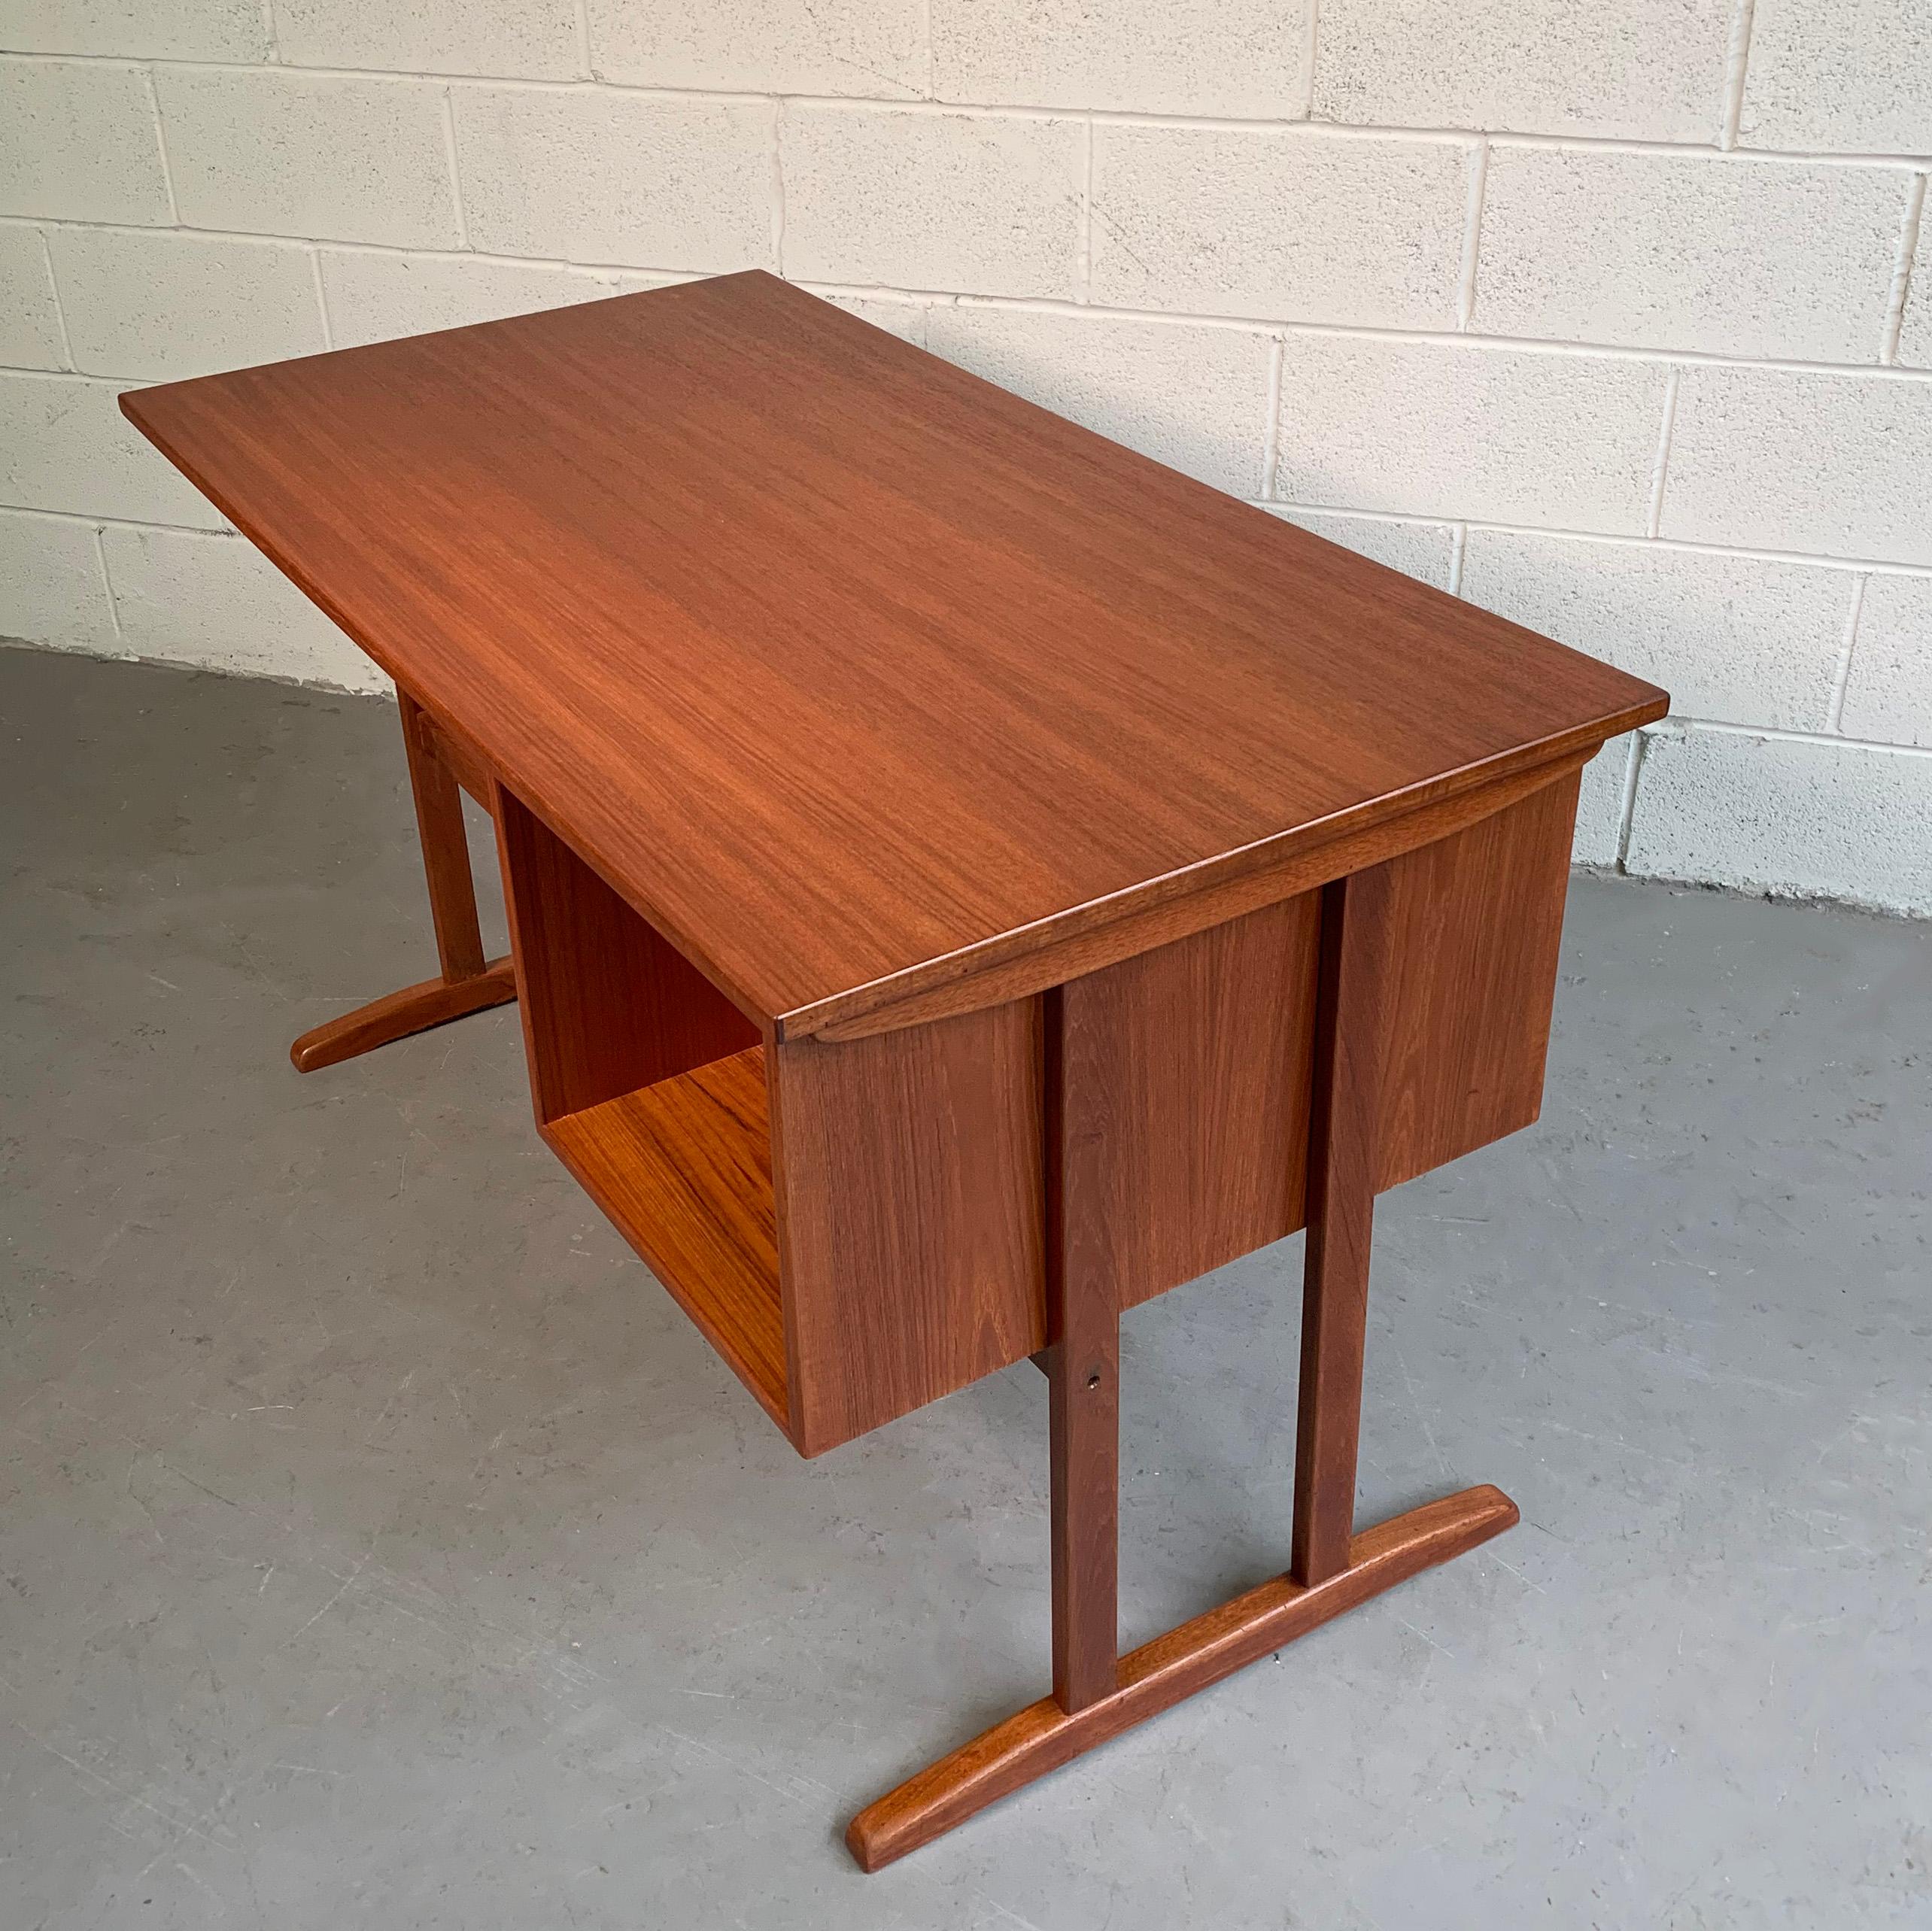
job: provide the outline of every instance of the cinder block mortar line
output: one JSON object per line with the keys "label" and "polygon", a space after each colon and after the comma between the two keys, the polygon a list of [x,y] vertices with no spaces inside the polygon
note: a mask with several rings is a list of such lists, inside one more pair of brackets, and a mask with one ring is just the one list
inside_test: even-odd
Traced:
{"label": "cinder block mortar line", "polygon": [[320,247],[312,247],[310,251],[311,266],[325,345],[327,348],[333,349],[333,327],[321,268]]}
{"label": "cinder block mortar line", "polygon": [[151,68],[144,68],[143,76],[153,118],[159,155],[172,224],[181,226],[181,218],[168,149],[164,117],[159,105],[158,90]]}
{"label": "cinder block mortar line", "polygon": [[1484,202],[1490,144],[1486,139],[1478,141],[1469,160],[1465,229],[1459,276],[1457,326],[1459,332],[1468,332],[1475,309],[1480,248],[1480,237]]}
{"label": "cinder block mortar line", "polygon": [[1278,333],[1274,338],[1270,348],[1266,393],[1262,484],[1263,498],[1272,498],[1277,485],[1284,344]]}
{"label": "cinder block mortar line", "polygon": [[102,530],[97,522],[93,529],[93,544],[110,612],[111,625],[117,643],[125,640],[105,547]]}
{"label": "cinder block mortar line", "polygon": [[1466,521],[1458,521],[1451,525],[1451,549],[1447,591],[1451,596],[1460,597],[1469,526]]}
{"label": "cinder block mortar line", "polygon": [[1738,724],[1721,720],[1674,714],[1660,724],[1646,727],[1638,735],[1679,736],[1704,733],[1809,745],[1835,749],[1854,749],[1910,760],[1932,760],[1932,746],[1913,745],[1788,728]]}
{"label": "cinder block mortar line", "polygon": [[1835,166],[1932,167],[1932,152],[1856,152],[1775,148],[1724,148],[1716,143],[1672,141],[1570,133],[1551,135],[1526,130],[1330,122],[1302,117],[1252,118],[1178,114],[1090,105],[1057,106],[911,97],[820,95],[796,91],[666,87],[604,80],[560,80],[442,71],[211,62],[158,57],[138,62],[120,56],[27,53],[0,49],[0,59],[41,63],[86,62],[123,66],[166,67],[228,74],[257,71],[278,78],[299,77],[581,93],[599,92],[748,104],[774,99],[814,107],[1059,119],[1089,116],[1097,123],[1214,131],[1290,130],[1341,140],[1396,138],[1461,144],[1480,136],[1500,144],[1671,156],[1697,156],[1721,163],[1748,161]]}
{"label": "cinder block mortar line", "polygon": [[1099,303],[1082,305],[1053,298],[983,295],[966,292],[815,282],[806,285],[815,290],[852,296],[892,293],[910,299],[945,299],[961,305],[1244,329],[1460,348],[1496,348],[1572,358],[1633,360],[1664,365],[1703,366],[1788,372],[1850,375],[1910,382],[1932,381],[1932,369],[1784,357],[1732,356],[1703,350],[1642,347],[1621,344],[1456,330],[1453,326],[1432,329],[1309,320],[1274,315],[1246,317],[1220,313],[1162,310]]}
{"label": "cinder block mortar line", "polygon": [[[177,222],[138,224],[14,214],[0,214],[0,226],[48,229],[65,228],[132,235],[176,235],[211,240],[277,243],[352,253],[393,256],[448,263],[476,263],[509,266],[567,269],[604,274],[624,274],[697,278],[708,272],[656,266],[635,262],[590,262],[560,257],[513,255],[470,249],[438,248],[252,229],[228,229]],[[952,299],[932,296],[916,297],[907,294],[902,299]],[[798,285],[822,288],[831,284],[802,283]],[[897,294],[900,291],[881,290],[879,294]]]}
{"label": "cinder block mortar line", "polygon": [[[1932,371],[1863,363],[1837,363],[1802,358],[1733,356],[1702,350],[1641,347],[1614,343],[1517,335],[1474,331],[1464,335],[1451,329],[1402,329],[1371,324],[1332,323],[1283,317],[1254,320],[1249,326],[1279,326],[1287,333],[1341,336],[1402,344],[1467,348],[1483,347],[1574,358],[1635,360],[1670,365],[1756,369],[1785,372],[1864,375],[1884,380],[1932,380]],[[1174,316],[1171,319],[1237,326],[1241,318],[1223,316]],[[1022,302],[1019,298],[975,297],[990,305],[1051,306],[1048,303]],[[1117,313],[1156,318],[1160,312],[1122,310]]]}
{"label": "cinder block mortar line", "polygon": [[1092,254],[1092,199],[1095,139],[1092,117],[1088,116],[1084,127],[1082,183],[1077,232],[1077,302],[1083,306],[1090,302]]}
{"label": "cinder block mortar line", "polygon": [[1827,705],[1824,730],[1835,736],[1842,735],[1842,720],[1865,591],[1869,577],[1862,574],[1855,578],[1842,646],[1835,668],[1833,684]]}
{"label": "cinder block mortar line", "polygon": [[1301,117],[1302,120],[1313,120],[1319,38],[1320,0],[1307,0],[1308,11],[1305,56],[1306,87]]}
{"label": "cinder block mortar line", "polygon": [[784,102],[781,99],[774,102],[771,129],[771,257],[780,275],[783,270],[786,208],[782,162],[782,128]]}
{"label": "cinder block mortar line", "polygon": [[57,276],[55,273],[50,241],[44,227],[36,229],[56,316],[62,354],[66,372],[77,372]]}
{"label": "cinder block mortar line", "polygon": [[[1556,356],[1635,360],[1658,363],[1861,375],[1888,380],[1932,381],[1932,369],[1783,357],[1731,356],[1703,350],[1650,348],[1566,339],[1323,321],[1277,316],[1248,316],[1071,302],[1053,298],[986,295],[964,291],[813,281],[798,284],[813,292],[849,296],[948,302],[962,306],[1141,320],[1178,325],[1332,336],[1421,345],[1501,348]],[[624,265],[615,265],[623,272],[672,272]],[[378,248],[381,244],[345,242],[335,247]],[[406,248],[394,252],[427,255],[436,251]],[[612,265],[557,263],[556,266],[604,267]]]}
{"label": "cinder block mortar line", "polygon": [[1730,151],[1736,147],[1748,72],[1749,50],[1754,9],[1754,0],[1735,0],[1727,45],[1725,89],[1718,146]]}
{"label": "cinder block mortar line", "polygon": [[[1208,326],[1463,348],[1495,348],[1560,356],[1627,360],[1671,364],[1855,375],[1908,382],[1932,382],[1932,369],[1784,357],[1730,356],[1713,351],[1441,329],[1400,329],[1369,324],[1146,308],[1032,297],[982,295],[955,290],[811,281],[797,284],[817,293],[1152,321],[1178,326]],[[633,275],[691,279],[704,272],[668,265],[419,247],[256,230],[226,229],[181,223],[136,224],[0,214],[0,224],[49,229],[68,227],[138,235],[168,233],[245,241],[268,241],[435,261],[574,269],[603,275]]]}
{"label": "cinder block mortar line", "polygon": [[1250,499],[1250,507],[1296,515],[1358,517],[1378,521],[1434,527],[1462,521],[1468,530],[1525,536],[1558,538],[1602,544],[1656,548],[1733,558],[1914,577],[1932,577],[1932,566],[1882,559],[1721,545],[1673,538],[1546,525],[1530,525],[1475,518],[1457,518],[1452,512],[1426,513],[1363,509],[1343,504]]}
{"label": "cinder block mortar line", "polygon": [[229,542],[246,541],[232,526],[213,530],[205,526],[175,525],[150,519],[130,519],[98,512],[76,512],[50,510],[35,506],[0,503],[0,515],[28,516],[65,523],[153,532]]}
{"label": "cinder block mortar line", "polygon": [[1624,873],[1637,796],[1641,766],[1650,733],[1647,729],[1633,733],[1627,754],[1621,803],[1613,865],[1618,873]]}
{"label": "cinder block mortar line", "polygon": [[1648,512],[1646,535],[1653,539],[1660,535],[1670,451],[1681,378],[1681,370],[1673,366],[1667,379]]}
{"label": "cinder block mortar line", "polygon": [[[958,290],[814,281],[797,285],[821,294],[1144,321],[1182,326],[1201,326],[1466,348],[1497,348],[1554,356],[1803,373],[1845,375],[1909,383],[1932,382],[1932,369],[1784,357],[1730,356],[1712,351],[1441,329],[1402,329],[1369,324],[1147,308],[1045,298],[984,295]],[[74,228],[134,235],[172,234],[244,241],[266,241],[434,261],[579,270],[601,275],[627,275],[694,279],[705,272],[667,265],[393,244],[266,231],[220,229],[180,223],[134,224],[0,214],[0,225]]]}
{"label": "cinder block mortar line", "polygon": [[[1880,349],[1880,362],[1888,366],[1897,363],[1904,311],[1913,275],[1927,186],[1926,175],[1915,176],[1907,197]],[[1932,275],[1932,263],[1927,263],[1927,273]]]}
{"label": "cinder block mortar line", "polygon": [[278,63],[280,59],[278,32],[273,11],[273,0],[261,0],[261,12],[269,59],[271,63]]}
{"label": "cinder block mortar line", "polygon": [[588,17],[588,0],[576,0],[575,14],[579,62],[582,76],[587,80],[595,79],[595,72]]}
{"label": "cinder block mortar line", "polygon": [[441,103],[441,117],[445,137],[445,152],[460,249],[466,254],[469,250],[469,239],[461,186],[461,172],[459,165],[453,99],[450,89],[445,87]]}
{"label": "cinder block mortar line", "polygon": [[933,31],[931,0],[921,0],[919,25],[925,56],[925,98],[931,99],[937,96],[936,43]]}

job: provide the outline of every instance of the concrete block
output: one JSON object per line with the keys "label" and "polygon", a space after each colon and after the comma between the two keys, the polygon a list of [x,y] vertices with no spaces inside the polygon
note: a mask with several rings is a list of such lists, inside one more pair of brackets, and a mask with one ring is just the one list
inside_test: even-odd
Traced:
{"label": "concrete block", "polygon": [[219,512],[132,429],[117,407],[117,384],[80,377],[0,372],[0,505],[207,528],[225,527]]}
{"label": "concrete block", "polygon": [[1605,867],[1616,865],[1621,855],[1624,795],[1628,772],[1639,733],[1632,733],[1610,742],[1586,765],[1581,775],[1572,856],[1573,863]]}
{"label": "concrete block", "polygon": [[338,348],[463,326],[615,295],[619,292],[614,277],[539,264],[327,249],[318,251],[332,340]]}
{"label": "concrete block", "polygon": [[0,224],[0,364],[10,367],[56,369],[67,367],[49,263],[41,231],[32,226]]}
{"label": "concrete block", "polygon": [[1824,729],[1858,577],[1852,571],[1663,547],[1476,529],[1468,536],[1460,592],[1469,600],[1666,688],[1676,714],[1729,723],[1815,731]]}
{"label": "concrete block", "polygon": [[440,83],[403,79],[320,77],[258,71],[215,71],[169,68],[158,70],[156,80],[181,220],[192,226],[408,246],[454,247],[460,240]]}
{"label": "concrete block", "polygon": [[1874,572],[1867,581],[1849,669],[1840,727],[1845,736],[1882,742],[1932,747],[1932,578]]}
{"label": "concrete block", "polygon": [[134,655],[367,691],[386,688],[387,679],[352,642],[250,544],[239,536],[178,530],[111,527],[103,532],[108,571],[126,649]]}
{"label": "concrete block", "polygon": [[1932,563],[1932,524],[1926,480],[1932,473],[1932,378],[1696,366],[1682,371],[1662,509],[1660,534],[1690,540],[1914,563]]}
{"label": "concrete block", "polygon": [[1718,137],[1722,113],[1731,0],[1616,0],[1616,4],[1578,7],[1571,0],[1320,0],[1313,108],[1317,119],[1384,126],[1465,128],[1703,143]]}
{"label": "concrete block", "polygon": [[1901,169],[1497,145],[1492,150],[1486,182],[1472,328],[1484,332],[1749,356],[1873,363],[1879,354],[1911,177]]}
{"label": "concrete block", "polygon": [[1918,0],[1756,0],[1739,135],[1744,144],[1767,147],[1921,155],[1932,151],[1932,4]]}
{"label": "concrete block", "polygon": [[1170,466],[1244,498],[1259,494],[1265,438],[1271,341],[1259,332],[1202,325],[947,306],[934,308],[928,320],[927,345],[938,354]]}
{"label": "concrete block", "polygon": [[772,265],[772,105],[688,98],[458,86],[454,89],[458,167],[472,247],[597,263],[718,272]]}
{"label": "concrete block", "polygon": [[153,106],[146,73],[139,68],[105,63],[0,59],[0,214],[133,224],[165,224],[172,220]]}
{"label": "concrete block", "polygon": [[648,87],[886,98],[913,98],[925,94],[928,63],[922,0],[708,0],[697,6],[638,5],[634,0],[588,0],[592,65],[599,78]]}
{"label": "concrete block", "polygon": [[1402,342],[1290,332],[1284,355],[1275,496],[1298,505],[1642,534],[1667,379],[1662,366],[1639,360],[1460,344]]}
{"label": "concrete block", "polygon": [[911,300],[813,290],[819,298],[899,337],[922,346],[926,345],[927,318],[931,305]]}
{"label": "concrete block", "polygon": [[269,49],[266,8],[260,0],[0,0],[0,45],[11,50],[141,59],[253,62],[266,59]]}
{"label": "concrete block", "polygon": [[1691,729],[1653,734],[1641,768],[1627,869],[1639,876],[1726,882],[1775,897],[1827,897],[1915,916],[1932,915],[1932,754],[1808,739],[1780,739]]}
{"label": "concrete block", "polygon": [[211,237],[176,231],[142,232],[68,228],[50,230],[48,241],[77,369],[129,381],[163,381],[319,352],[327,347],[311,250],[295,243]]}
{"label": "concrete block", "polygon": [[1177,0],[1153,8],[1139,0],[931,0],[934,90],[940,99],[975,103],[1101,108],[1241,118],[1296,119],[1304,113],[1308,89],[1308,0]]}
{"label": "concrete block", "polygon": [[1454,326],[1472,149],[1462,142],[1341,138],[1309,129],[1212,130],[1101,123],[1095,126],[1091,228],[1092,299],[1116,305],[1396,327]]}
{"label": "concrete block", "polygon": [[1402,522],[1387,519],[1278,509],[1274,513],[1318,536],[1442,590],[1448,587],[1454,547],[1454,528],[1446,522]]}
{"label": "concrete block", "polygon": [[120,654],[93,524],[0,509],[0,636],[53,648],[108,656]]}
{"label": "concrete block", "polygon": [[1047,117],[922,112],[864,107],[787,104],[779,124],[785,208],[784,271],[796,278],[843,284],[999,295],[1071,298],[1077,291],[1079,211],[1084,165],[1085,129],[1076,120]]}
{"label": "concrete block", "polygon": [[575,0],[436,0],[430,5],[398,5],[396,0],[274,0],[281,60],[292,65],[555,80],[579,79],[585,71]]}

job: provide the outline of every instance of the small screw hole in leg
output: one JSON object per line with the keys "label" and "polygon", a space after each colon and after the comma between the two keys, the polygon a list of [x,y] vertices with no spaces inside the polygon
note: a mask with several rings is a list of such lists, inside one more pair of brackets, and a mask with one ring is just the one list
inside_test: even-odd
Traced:
{"label": "small screw hole in leg", "polygon": [[1089,1390],[1095,1390],[1099,1387],[1101,1377],[1097,1371],[1090,1374],[1087,1380],[1086,1386]]}

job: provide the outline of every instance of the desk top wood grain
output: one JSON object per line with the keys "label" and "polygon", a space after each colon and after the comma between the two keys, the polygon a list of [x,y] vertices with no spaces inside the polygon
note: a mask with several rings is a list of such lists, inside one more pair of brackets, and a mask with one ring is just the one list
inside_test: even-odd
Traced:
{"label": "desk top wood grain", "polygon": [[385,669],[475,745],[517,791],[753,1016],[795,1033],[885,980],[895,996],[957,976],[963,955],[1053,942],[1429,801],[1561,757],[1663,713],[1655,688],[1369,562],[1115,445],[758,272],[145,390],[123,397],[129,417]]}

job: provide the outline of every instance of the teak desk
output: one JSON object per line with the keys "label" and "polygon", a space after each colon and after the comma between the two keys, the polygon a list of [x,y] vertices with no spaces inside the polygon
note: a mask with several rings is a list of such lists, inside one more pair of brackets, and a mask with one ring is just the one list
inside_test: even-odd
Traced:
{"label": "teak desk", "polygon": [[[1517,1518],[1497,1489],[1472,1488],[1357,1533],[1351,1519],[1374,1195],[1537,1116],[1580,766],[1608,738],[1663,714],[1663,693],[1129,453],[759,272],[145,390],[123,399],[130,419],[396,682],[442,973],[308,1034],[293,1050],[305,1070],[512,997],[520,1000],[539,1131],[803,1455],[815,1456],[1028,1356],[1046,1372],[1051,1448],[1052,1692],[861,1811],[847,1840],[867,1869],[1397,1581],[1488,1539]],[[1293,1539],[1288,1571],[1122,1657],[1116,1638],[1117,1341],[1122,1310],[1307,1226]],[[511,961],[483,958],[457,788],[493,813],[513,934]]]}

